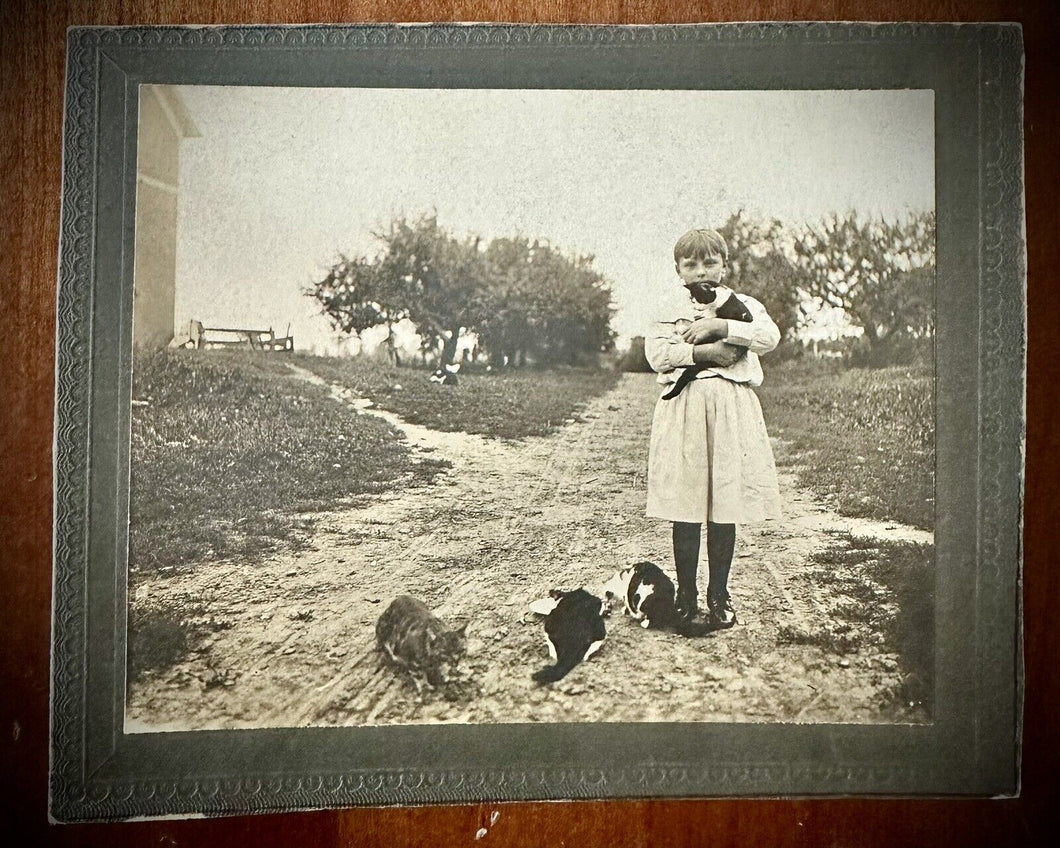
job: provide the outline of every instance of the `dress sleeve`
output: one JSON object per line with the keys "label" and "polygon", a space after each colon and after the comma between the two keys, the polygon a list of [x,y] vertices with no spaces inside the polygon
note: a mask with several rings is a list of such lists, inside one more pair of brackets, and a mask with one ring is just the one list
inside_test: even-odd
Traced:
{"label": "dress sleeve", "polygon": [[757,355],[771,352],[779,343],[781,334],[778,327],[768,314],[764,306],[754,298],[740,295],[740,299],[748,308],[753,318],[750,322],[728,319],[728,334],[724,341],[731,344],[746,348]]}
{"label": "dress sleeve", "polygon": [[669,372],[681,367],[693,365],[693,345],[685,342],[677,332],[674,323],[657,322],[649,325],[645,338],[645,355],[649,364],[654,371],[661,373]]}

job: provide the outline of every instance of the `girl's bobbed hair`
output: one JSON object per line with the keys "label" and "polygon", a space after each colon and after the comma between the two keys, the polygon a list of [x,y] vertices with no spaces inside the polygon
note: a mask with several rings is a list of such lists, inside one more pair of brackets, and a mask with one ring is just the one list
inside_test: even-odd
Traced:
{"label": "girl's bobbed hair", "polygon": [[728,258],[727,244],[721,234],[711,229],[692,229],[681,236],[674,245],[674,257],[675,263],[685,258],[721,256],[724,263],[727,264]]}

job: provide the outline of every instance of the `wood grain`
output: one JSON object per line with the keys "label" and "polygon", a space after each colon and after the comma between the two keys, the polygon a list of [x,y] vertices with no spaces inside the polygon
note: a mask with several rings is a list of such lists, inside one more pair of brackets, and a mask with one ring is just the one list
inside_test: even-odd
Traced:
{"label": "wood grain", "polygon": [[[154,0],[150,2],[42,2],[6,0],[0,6],[3,202],[0,296],[3,366],[0,520],[3,529],[2,606],[4,637],[0,768],[7,834],[22,832],[24,844],[164,846],[215,844],[347,846],[360,845],[830,845],[1006,845],[1042,842],[1055,825],[1058,722],[1053,718],[1060,689],[1054,667],[1058,642],[1049,603],[1060,592],[1055,561],[1058,433],[1055,388],[1060,381],[1055,353],[1060,346],[1057,328],[1058,209],[1057,140],[1057,16],[1048,4],[997,2],[646,2],[642,0],[599,2],[333,2],[306,0]],[[50,826],[46,824],[51,541],[51,470],[54,314],[59,214],[65,28],[81,24],[265,23],[476,20],[562,22],[651,23],[749,19],[918,20],[1011,20],[1023,22],[1027,54],[1026,119],[1030,326],[1025,539],[1026,710],[1022,798],[1005,801],[675,801],[495,805],[317,812],[199,821],[148,822],[117,825]]]}

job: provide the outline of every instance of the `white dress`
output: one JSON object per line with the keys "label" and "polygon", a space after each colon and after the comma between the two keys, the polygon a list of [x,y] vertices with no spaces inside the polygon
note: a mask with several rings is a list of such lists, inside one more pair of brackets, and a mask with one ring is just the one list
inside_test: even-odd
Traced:
{"label": "white dress", "polygon": [[[724,341],[747,348],[747,354],[731,367],[708,368],[697,375],[676,398],[658,400],[653,417],[647,479],[647,516],[671,521],[745,524],[780,517],[781,509],[774,460],[759,401],[752,387],[763,382],[758,354],[772,350],[780,340],[779,330],[759,301],[718,286],[718,298],[712,305],[696,305],[694,317],[714,317],[715,310],[731,296],[739,297],[751,313],[751,322],[729,321],[729,334]],[[666,394],[684,366],[692,365],[692,345],[683,341],[675,322],[659,322],[651,325],[645,339],[645,353]]]}

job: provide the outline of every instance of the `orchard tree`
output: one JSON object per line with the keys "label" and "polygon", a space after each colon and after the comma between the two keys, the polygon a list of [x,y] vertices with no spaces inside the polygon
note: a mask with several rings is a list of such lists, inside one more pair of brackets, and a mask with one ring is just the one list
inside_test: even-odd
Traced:
{"label": "orchard tree", "polygon": [[609,324],[613,313],[611,305],[611,290],[604,277],[592,267],[594,257],[590,255],[566,256],[550,246],[535,243],[531,250],[532,262],[527,264],[532,270],[535,327],[539,335],[539,355],[543,361],[574,364],[580,355],[612,349],[614,336]]}
{"label": "orchard tree", "polygon": [[853,212],[843,215],[832,215],[816,226],[809,227],[795,238],[794,247],[803,286],[808,296],[819,304],[842,309],[854,324],[862,328],[866,342],[875,359],[880,360],[904,340],[929,338],[933,333],[933,298],[935,243],[935,217],[933,213],[918,214],[905,221],[862,220]]}
{"label": "orchard tree", "polygon": [[460,336],[466,330],[473,329],[475,310],[484,287],[482,258],[477,237],[461,241],[450,235],[438,223],[434,214],[409,222],[403,218],[392,222],[387,231],[377,234],[385,249],[377,265],[377,272],[400,292],[407,316],[416,326],[427,348],[442,343],[441,363],[452,364]]}
{"label": "orchard tree", "polygon": [[305,291],[317,300],[335,328],[345,333],[359,336],[364,330],[383,325],[387,327],[386,343],[389,356],[394,363],[400,365],[400,358],[394,341],[393,326],[409,315],[405,288],[400,281],[381,274],[378,264],[363,257],[350,258],[340,253],[340,258],[328,271],[324,278]]}
{"label": "orchard tree", "polygon": [[790,339],[795,333],[800,315],[799,271],[792,258],[790,232],[776,219],[757,221],[747,218],[741,210],[729,217],[719,231],[726,240],[729,250],[729,275],[724,283],[737,292],[748,294],[761,302],[780,330],[782,339]]}
{"label": "orchard tree", "polygon": [[574,364],[581,355],[610,349],[613,345],[611,290],[606,278],[592,267],[594,259],[591,255],[566,255],[545,242],[516,237],[494,239],[485,252],[488,286],[480,305],[479,332],[483,345],[495,358],[506,357],[509,362],[521,364],[529,353],[542,362]]}
{"label": "orchard tree", "polygon": [[[432,214],[410,221],[403,218],[392,222],[386,231],[375,234],[382,247],[374,260],[340,258],[323,279],[307,290],[341,331],[360,333],[371,326],[392,325],[407,317],[417,328],[426,350],[442,345],[442,363],[451,364],[460,335],[473,331],[493,358],[522,364],[530,354],[543,362],[576,362],[580,354],[610,349],[613,344],[611,290],[606,278],[593,268],[593,256],[566,255],[546,243],[521,237],[495,239],[483,249],[477,237],[458,240],[443,229]],[[392,331],[388,336],[393,351]]]}
{"label": "orchard tree", "polygon": [[458,241],[440,227],[434,215],[421,217],[411,222],[403,218],[392,222],[385,232],[374,234],[381,244],[381,251],[375,259],[340,257],[324,278],[308,289],[307,294],[318,301],[337,330],[359,334],[370,327],[386,325],[388,329],[387,344],[393,360],[398,361],[392,326],[405,317],[414,323],[427,348],[442,344],[442,362],[452,363],[460,334],[472,324],[474,306],[483,285],[477,239]]}
{"label": "orchard tree", "polygon": [[476,309],[478,318],[476,328],[480,344],[488,353],[493,364],[523,364],[528,354],[536,354],[539,339],[535,329],[537,304],[533,294],[535,284],[530,266],[534,260],[530,241],[524,237],[493,239],[487,247],[484,258],[488,285],[480,294]]}

